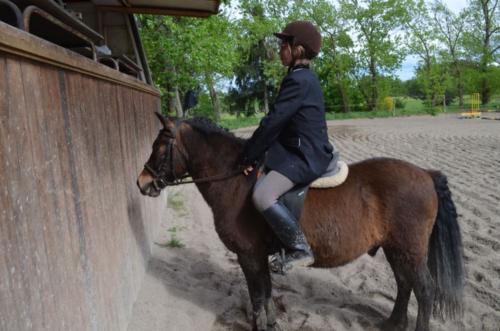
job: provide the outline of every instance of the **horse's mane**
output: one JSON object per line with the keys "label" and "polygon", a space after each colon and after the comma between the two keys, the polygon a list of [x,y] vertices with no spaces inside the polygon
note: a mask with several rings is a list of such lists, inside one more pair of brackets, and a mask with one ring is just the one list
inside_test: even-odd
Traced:
{"label": "horse's mane", "polygon": [[188,119],[183,121],[199,132],[206,136],[212,135],[213,134],[217,134],[230,139],[239,143],[242,144],[245,140],[241,138],[237,137],[228,129],[218,125],[208,118],[204,117],[196,117]]}

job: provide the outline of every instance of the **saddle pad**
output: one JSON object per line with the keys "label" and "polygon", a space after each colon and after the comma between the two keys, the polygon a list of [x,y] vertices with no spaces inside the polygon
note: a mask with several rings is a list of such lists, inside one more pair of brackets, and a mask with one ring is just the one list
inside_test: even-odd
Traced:
{"label": "saddle pad", "polygon": [[342,161],[337,162],[338,171],[336,171],[335,175],[327,177],[321,177],[312,182],[310,186],[312,188],[330,188],[338,186],[342,184],[346,179],[348,175],[348,165]]}

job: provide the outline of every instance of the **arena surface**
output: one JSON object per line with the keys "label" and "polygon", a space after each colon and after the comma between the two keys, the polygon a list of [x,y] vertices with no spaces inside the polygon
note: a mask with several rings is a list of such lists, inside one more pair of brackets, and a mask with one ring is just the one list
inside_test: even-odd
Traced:
{"label": "arena surface", "polygon": [[[443,115],[438,117],[420,117],[334,121],[329,122],[329,132],[343,159],[350,163],[372,157],[385,156],[407,160],[421,167],[441,170],[448,177],[458,213],[464,243],[466,274],[465,301],[465,314],[462,324],[431,319],[431,330],[499,330],[500,320],[500,121],[488,120],[459,120],[456,115]],[[250,330],[249,300],[243,275],[237,264],[235,255],[225,249],[214,230],[211,211],[193,185],[167,188],[170,206],[168,218],[163,221],[154,245],[153,256],[129,326],[129,331],[164,330]],[[376,325],[390,315],[396,293],[395,279],[380,249],[374,258],[365,255],[345,266],[329,270],[303,269],[294,271],[285,277],[273,276],[275,302],[279,310],[279,325],[282,330],[378,330]],[[410,324],[408,330],[414,330],[417,306],[412,294],[409,310]],[[162,245],[171,239],[173,234],[184,247],[173,248]],[[244,128],[236,133],[247,138],[253,130]]]}

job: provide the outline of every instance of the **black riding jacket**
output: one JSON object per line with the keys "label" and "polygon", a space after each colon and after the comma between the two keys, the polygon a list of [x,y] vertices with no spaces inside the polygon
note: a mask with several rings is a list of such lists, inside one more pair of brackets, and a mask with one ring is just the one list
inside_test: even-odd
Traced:
{"label": "black riding jacket", "polygon": [[333,146],[329,142],[328,138],[323,96],[319,81],[315,73],[310,70],[307,66],[299,65],[291,68],[281,84],[279,93],[272,109],[261,121],[259,126],[250,139],[246,142],[244,150],[240,158],[242,165],[250,165],[262,158],[266,151],[265,166],[282,174],[295,183],[308,183],[319,177],[324,173],[332,159]]}

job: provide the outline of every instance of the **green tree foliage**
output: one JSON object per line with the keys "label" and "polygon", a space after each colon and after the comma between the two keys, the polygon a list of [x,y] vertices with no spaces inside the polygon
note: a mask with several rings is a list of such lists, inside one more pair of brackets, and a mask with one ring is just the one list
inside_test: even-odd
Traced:
{"label": "green tree foliage", "polygon": [[356,37],[355,42],[356,46],[353,50],[356,68],[354,74],[358,82],[359,88],[365,99],[369,110],[376,110],[380,97],[379,75],[390,74],[400,66],[406,51],[401,47],[402,43],[401,36],[395,33],[408,19],[408,13],[406,9],[406,1],[398,0],[369,0],[365,1],[351,0],[340,0],[340,11],[346,20],[351,21],[351,31]]}
{"label": "green tree foliage", "polygon": [[352,73],[355,68],[355,61],[352,51],[354,46],[354,42],[349,34],[348,20],[341,15],[341,10],[333,5],[330,1],[320,0],[310,1],[310,6],[302,10],[306,19],[313,21],[319,28],[323,36],[322,50],[322,54],[315,62],[315,69],[323,84],[326,102],[326,108],[330,111],[340,110],[344,112],[350,112],[352,105],[361,103],[360,97],[360,93],[355,90],[351,91],[350,87],[354,86],[355,82],[352,77]]}
{"label": "green tree foliage", "polygon": [[[385,97],[411,96],[422,99],[431,107],[442,104],[444,94],[448,104],[457,96],[459,105],[464,105],[464,94],[480,92],[485,104],[494,93],[500,93],[499,11],[498,0],[470,0],[468,7],[456,14],[448,9],[441,0],[426,1],[422,0],[289,0],[234,0],[223,2],[220,13],[207,19],[149,16],[139,15],[142,36],[155,82],[162,94],[165,111],[186,117],[182,99],[188,91],[199,91],[198,106],[192,111],[219,120],[221,112],[226,111],[249,115],[268,111],[278,91],[280,83],[287,71],[281,64],[277,39],[271,33],[282,30],[286,24],[297,19],[313,21],[319,28],[323,38],[322,51],[312,64],[323,89],[327,112],[343,112],[382,109]],[[414,78],[405,82],[394,78],[394,74],[401,66],[402,60],[409,54],[419,59]],[[401,105],[401,97],[393,101]]]}
{"label": "green tree foliage", "polygon": [[479,63],[480,80],[479,89],[481,96],[482,104],[487,104],[493,91],[491,79],[494,78],[491,73],[496,72],[492,66],[493,64],[497,66],[500,65],[500,7],[497,0],[470,0],[467,10],[470,14],[467,20],[467,29],[465,33],[465,43],[469,60]]}
{"label": "green tree foliage", "polygon": [[406,38],[408,47],[410,53],[416,55],[420,60],[420,64],[417,73],[417,82],[422,86],[422,90],[425,96],[426,102],[431,106],[435,105],[437,96],[439,95],[442,89],[443,81],[439,80],[443,70],[438,70],[441,66],[437,64],[439,58],[440,44],[437,39],[437,30],[427,8],[423,0],[418,0],[411,9],[412,14],[410,19],[406,24]]}
{"label": "green tree foliage", "polygon": [[235,67],[235,73],[234,83],[229,92],[229,99],[231,103],[231,109],[238,114],[243,113],[250,115],[260,111],[267,113],[269,110],[269,101],[272,100],[278,82],[274,78],[275,73],[270,65],[273,61],[276,51],[276,43],[273,43],[272,33],[278,30],[277,23],[268,18],[268,8],[265,1],[250,1],[246,0],[241,2],[239,8],[242,14],[242,18],[238,22],[241,32],[237,41],[238,45],[239,60]]}
{"label": "green tree foliage", "polygon": [[460,59],[463,58],[464,50],[464,39],[465,25],[468,18],[467,11],[463,9],[459,14],[455,14],[440,0],[436,0],[432,5],[431,9],[433,13],[434,22],[433,22],[437,32],[436,39],[446,46],[446,51],[442,52],[442,61],[449,64],[451,72],[459,99],[459,105],[464,106],[463,94],[464,96],[464,86],[462,76],[462,67]]}
{"label": "green tree foliage", "polygon": [[234,65],[237,59],[235,36],[238,32],[236,27],[224,12],[206,19],[148,16],[140,15],[141,31],[147,53],[151,63],[151,67],[155,81],[168,101],[168,105],[176,104],[177,114],[183,116],[183,111],[179,113],[180,101],[180,93],[202,87],[209,92],[216,120],[220,117],[221,107],[218,94],[216,90],[217,84],[223,80],[232,77]]}

